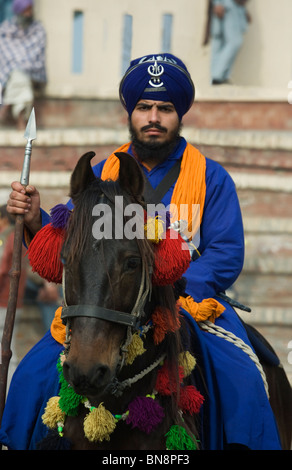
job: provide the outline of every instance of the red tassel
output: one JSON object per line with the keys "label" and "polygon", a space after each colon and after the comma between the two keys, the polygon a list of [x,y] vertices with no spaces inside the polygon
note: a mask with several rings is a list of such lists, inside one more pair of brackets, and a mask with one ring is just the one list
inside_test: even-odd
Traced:
{"label": "red tassel", "polygon": [[154,311],[152,315],[152,320],[154,327],[153,338],[155,346],[160,343],[168,332],[174,332],[180,328],[180,323],[178,311],[175,319],[171,314],[170,310],[164,307],[158,307]]}
{"label": "red tassel", "polygon": [[60,258],[60,254],[64,239],[65,230],[58,228],[54,228],[50,223],[41,229],[34,237],[29,246],[28,251],[28,258],[33,271],[38,273],[43,278],[50,282],[58,283],[62,283],[62,274],[63,266]]}
{"label": "red tassel", "polygon": [[153,285],[172,285],[176,281],[181,278],[184,273],[190,265],[190,253],[186,243],[178,233],[171,229],[166,231],[165,238],[158,243],[154,248],[155,256],[155,262],[153,274]]}
{"label": "red tassel", "polygon": [[178,406],[180,407],[182,411],[191,415],[199,413],[199,412],[204,400],[204,398],[198,390],[193,385],[189,385],[187,386],[181,387],[180,392],[180,397]]}
{"label": "red tassel", "polygon": [[[162,395],[170,395],[177,392],[177,383],[176,378],[169,368],[166,361],[162,368],[158,372],[157,378],[155,386],[155,390]],[[180,384],[182,381],[184,376],[184,372],[183,368],[179,365],[178,372],[178,380]]]}

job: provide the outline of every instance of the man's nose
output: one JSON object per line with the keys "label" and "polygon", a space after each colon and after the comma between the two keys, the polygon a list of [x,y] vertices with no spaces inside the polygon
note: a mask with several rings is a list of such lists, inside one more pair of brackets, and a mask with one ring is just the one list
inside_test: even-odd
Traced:
{"label": "man's nose", "polygon": [[155,123],[160,122],[160,115],[158,110],[157,107],[153,106],[149,112],[149,123]]}

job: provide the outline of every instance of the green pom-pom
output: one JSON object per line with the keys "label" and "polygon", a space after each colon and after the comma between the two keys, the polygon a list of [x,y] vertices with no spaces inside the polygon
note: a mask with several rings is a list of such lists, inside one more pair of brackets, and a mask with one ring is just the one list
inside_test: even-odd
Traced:
{"label": "green pom-pom", "polygon": [[165,436],[166,436],[166,448],[169,450],[197,450],[197,440],[193,437],[192,439],[183,427],[178,425],[173,425]]}
{"label": "green pom-pom", "polygon": [[68,383],[65,379],[63,373],[63,367],[60,358],[57,364],[57,368],[59,373],[59,378],[60,388],[59,397],[60,395],[59,405],[61,409],[66,415],[71,416],[77,416],[78,412],[78,408],[80,404],[83,400],[82,396],[77,394],[74,390]]}

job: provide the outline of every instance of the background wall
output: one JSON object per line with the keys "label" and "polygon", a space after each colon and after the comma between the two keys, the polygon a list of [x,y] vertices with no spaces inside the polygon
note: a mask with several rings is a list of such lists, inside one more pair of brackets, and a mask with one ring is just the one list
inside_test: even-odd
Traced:
{"label": "background wall", "polygon": [[[117,98],[117,86],[122,74],[123,58],[132,58],[154,52],[161,52],[163,47],[168,46],[171,52],[181,57],[186,63],[193,77],[200,98],[213,97],[214,93],[209,86],[209,72],[210,46],[202,46],[207,12],[207,0],[148,0],[106,0],[36,0],[36,15],[44,23],[48,36],[47,60],[49,80],[46,92],[48,96],[73,96],[108,98]],[[244,45],[236,61],[233,74],[233,80],[236,85],[262,88],[282,96],[287,96],[287,85],[292,76],[292,30],[291,26],[292,8],[292,0],[250,0],[247,6],[253,20],[246,34]],[[83,16],[83,33],[79,38],[82,60],[82,70],[78,73],[72,72],[73,55],[79,53],[73,49],[74,12],[81,12]],[[172,23],[168,30],[170,37],[169,43],[165,45],[164,26],[166,14]]]}

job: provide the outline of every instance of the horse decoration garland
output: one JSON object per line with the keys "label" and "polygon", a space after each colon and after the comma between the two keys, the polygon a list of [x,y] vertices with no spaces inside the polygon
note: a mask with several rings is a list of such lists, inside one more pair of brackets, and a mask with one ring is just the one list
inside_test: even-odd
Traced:
{"label": "horse decoration garland", "polygon": [[[60,388],[59,396],[50,398],[45,409],[42,419],[44,423],[52,432],[48,439],[57,442],[59,437],[62,441],[58,446],[69,447],[69,443],[63,436],[63,429],[66,416],[77,416],[80,403],[90,410],[84,420],[84,435],[91,442],[101,442],[105,440],[109,441],[111,435],[114,431],[118,422],[122,420],[127,424],[139,429],[147,434],[151,433],[161,422],[164,417],[164,410],[155,398],[159,395],[168,396],[175,392],[174,380],[169,377],[167,363],[162,361],[153,393],[145,396],[138,396],[128,405],[128,409],[122,414],[113,414],[104,407],[103,402],[97,407],[93,407],[86,398],[76,394],[66,381],[63,375],[62,362],[65,357],[63,352],[57,364],[59,374]],[[187,413],[191,415],[199,413],[204,398],[193,385],[183,385],[183,379],[191,373],[196,363],[195,359],[188,351],[181,353],[179,371],[181,381],[179,407],[182,413]],[[166,434],[166,446],[168,450],[197,450],[197,441],[195,436],[190,436],[182,426],[174,423]]]}
{"label": "horse decoration garland", "polygon": [[[105,440],[109,441],[111,436],[120,420],[149,434],[163,421],[164,411],[157,399],[158,396],[169,396],[177,393],[175,379],[171,377],[165,357],[158,358],[158,363],[152,366],[159,367],[156,383],[152,394],[137,397],[129,403],[128,407],[123,414],[113,414],[104,407],[103,402],[97,407],[92,407],[87,398],[77,394],[64,378],[62,365],[65,358],[64,351],[57,364],[60,387],[59,396],[53,397],[49,399],[42,418],[43,422],[51,431],[46,439],[46,447],[62,449],[70,448],[70,444],[63,435],[63,429],[66,416],[76,416],[80,405],[85,406],[89,411],[84,421],[84,433],[89,442],[101,442]],[[145,216],[145,232],[148,238],[153,244],[155,254],[152,281],[153,285],[162,285],[173,284],[180,279],[188,267],[191,259],[189,246],[179,233],[174,234],[167,216],[166,227],[158,214],[149,217]],[[60,254],[66,233],[66,229],[71,213],[67,206],[61,204],[54,207],[51,211],[51,223],[41,229],[29,244],[28,255],[32,270],[50,282],[61,283],[63,266],[60,258]],[[126,361],[128,365],[133,363],[136,358],[146,352],[143,343],[143,339],[149,330],[153,330],[153,340],[156,345],[162,342],[167,333],[174,332],[180,328],[179,310],[181,305],[178,300],[176,322],[158,305],[152,314],[151,319],[134,334],[128,347]],[[194,385],[184,385],[184,379],[190,375],[196,364],[196,359],[186,350],[179,358],[179,380],[180,384],[178,405],[182,419],[182,414],[187,413],[192,416],[200,411],[204,398]],[[166,446],[168,450],[196,450],[198,442],[195,437],[188,434],[183,426],[173,423],[166,435]],[[147,370],[141,373],[146,375]],[[134,381],[140,379],[133,377]],[[130,386],[129,382],[124,386]]]}

